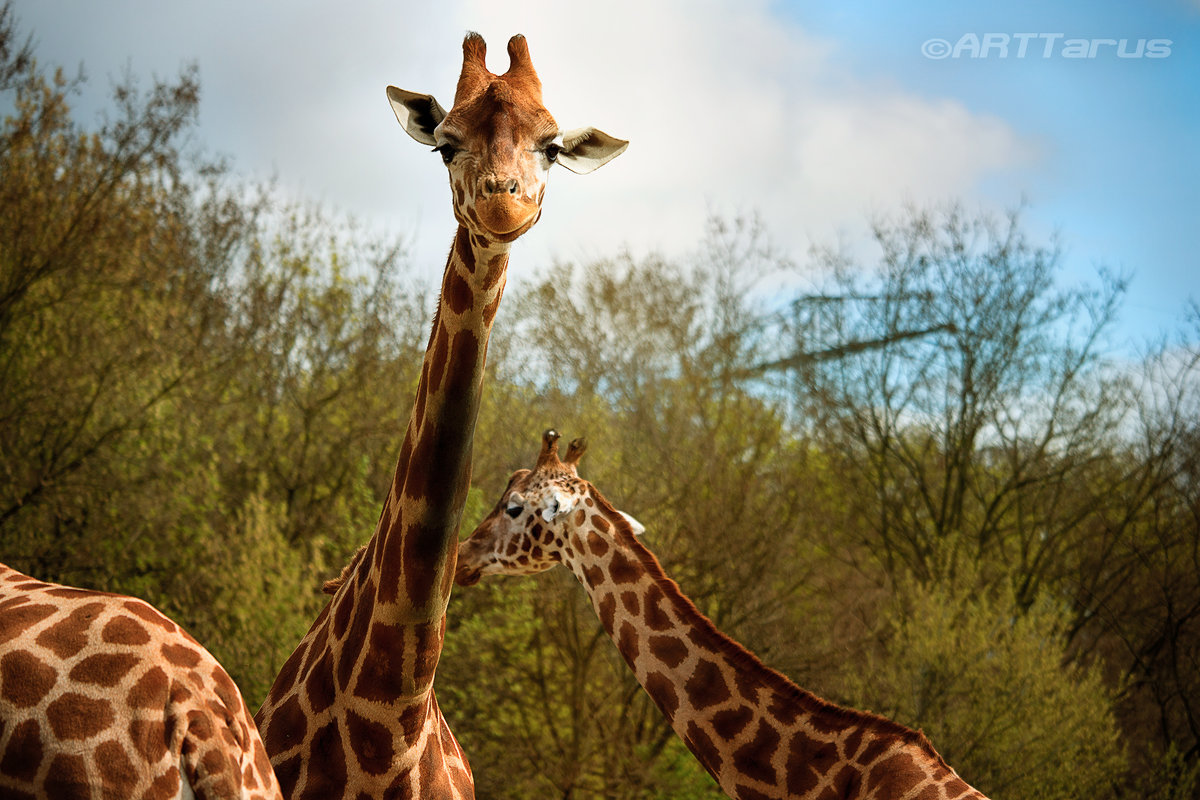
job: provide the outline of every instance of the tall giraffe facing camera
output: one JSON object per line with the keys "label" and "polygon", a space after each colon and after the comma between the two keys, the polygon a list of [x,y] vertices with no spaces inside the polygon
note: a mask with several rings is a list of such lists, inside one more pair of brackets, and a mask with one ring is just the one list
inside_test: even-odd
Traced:
{"label": "tall giraffe facing camera", "polygon": [[509,69],[499,76],[487,70],[485,41],[475,33],[463,41],[463,62],[452,109],[446,112],[433,97],[388,86],[387,94],[399,123],[413,139],[438,151],[449,172],[453,210],[458,227],[448,258],[412,412],[391,485],[374,534],[327,590],[333,597],[283,667],[256,719],[285,795],[295,798],[473,798],[472,773],[438,706],[433,689],[455,569],[457,534],[470,478],[471,453],[490,331],[505,285],[510,247],[539,220],[549,170],[556,162],[577,173],[590,172],[623,152],[628,143],[591,128],[563,132],[542,103],[541,85],[522,35],[508,41]]}

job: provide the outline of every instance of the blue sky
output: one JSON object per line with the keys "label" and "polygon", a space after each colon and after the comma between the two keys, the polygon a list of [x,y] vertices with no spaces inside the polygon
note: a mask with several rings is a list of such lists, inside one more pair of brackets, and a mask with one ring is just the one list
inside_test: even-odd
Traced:
{"label": "blue sky", "polygon": [[[997,115],[1045,149],[1037,169],[1022,173],[1019,185],[1031,202],[1029,217],[1061,229],[1071,272],[1086,277],[1093,264],[1102,263],[1134,273],[1125,314],[1131,330],[1147,334],[1176,318],[1186,297],[1200,298],[1200,99],[1200,3],[1180,1],[1137,3],[1030,2],[997,4],[928,2],[906,6],[853,2],[833,4],[794,2],[779,5],[783,12],[816,33],[839,43],[838,60],[860,76],[886,75],[929,96],[952,96],[976,113]],[[922,56],[919,44],[934,37],[957,43],[966,34],[1065,34],[1051,45],[1051,58],[1043,58],[1048,37],[1029,39],[1024,58],[1016,58],[1017,41],[1013,39],[1006,59],[995,48],[987,58],[970,58],[968,48],[958,58],[932,59]],[[1170,39],[1170,56],[1156,59],[1112,58],[1115,46],[1099,45],[1096,59],[1063,58],[1060,43],[1067,38],[1128,39],[1127,53],[1136,52],[1136,40]],[[999,195],[1009,188],[1003,176],[995,176]]]}
{"label": "blue sky", "polygon": [[[140,0],[15,0],[16,15],[35,36],[43,64],[85,65],[91,81],[76,105],[85,116],[104,106],[109,84],[127,69],[136,75],[170,77],[185,63],[198,63],[203,87],[198,139],[249,177],[274,176],[285,191],[314,198],[377,228],[405,235],[413,251],[412,268],[436,278],[453,228],[442,164],[399,130],[383,96],[387,83],[434,94],[450,105],[463,32],[476,29],[489,40],[493,71],[504,71],[504,43],[512,33],[526,33],[550,109],[565,128],[590,123],[633,142],[627,154],[591,176],[554,175],[541,224],[519,242],[509,274],[513,283],[557,260],[577,261],[627,251],[682,253],[694,245],[708,213],[757,213],[805,280],[812,245],[861,241],[870,215],[895,213],[899,206],[960,200],[968,207],[1002,211],[1025,202],[1025,227],[1040,241],[1059,231],[1069,280],[1090,280],[1098,263],[1133,274],[1120,335],[1136,342],[1178,327],[1188,299],[1200,300],[1200,189],[1200,0],[1147,2],[888,3],[745,0],[610,0],[602,8],[524,1],[445,0],[441,3],[189,0],[153,4]],[[1094,58],[1040,57],[1045,39],[1031,40],[1025,58],[925,57],[921,45],[929,40],[1031,33],[1087,39],[1170,39],[1167,58],[1122,59],[1103,46]]]}

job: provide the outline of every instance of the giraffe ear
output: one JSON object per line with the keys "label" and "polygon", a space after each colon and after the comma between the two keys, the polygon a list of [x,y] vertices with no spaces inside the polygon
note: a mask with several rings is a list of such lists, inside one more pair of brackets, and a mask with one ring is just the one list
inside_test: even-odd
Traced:
{"label": "giraffe ear", "polygon": [[392,86],[387,86],[387,96],[398,121],[408,134],[418,142],[431,146],[437,145],[433,131],[446,115],[445,111],[432,95],[415,93]]}
{"label": "giraffe ear", "polygon": [[640,522],[630,515],[624,512],[618,511],[618,512],[630,525],[634,536],[640,536],[645,532],[645,528]]}
{"label": "giraffe ear", "polygon": [[548,497],[541,511],[541,515],[545,521],[550,522],[555,518],[569,513],[575,509],[577,503],[573,497],[555,492]]}
{"label": "giraffe ear", "polygon": [[578,174],[585,174],[593,171],[622,153],[628,146],[628,141],[615,138],[594,128],[588,127],[563,132],[562,137],[562,149],[558,156],[558,162],[568,169]]}

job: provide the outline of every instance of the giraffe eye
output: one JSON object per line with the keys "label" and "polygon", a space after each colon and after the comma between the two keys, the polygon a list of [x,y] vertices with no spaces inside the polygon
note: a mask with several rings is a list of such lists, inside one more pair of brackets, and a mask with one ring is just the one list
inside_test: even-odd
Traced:
{"label": "giraffe eye", "polygon": [[506,509],[505,513],[512,518],[516,518],[521,515],[523,509],[520,504],[511,504]]}
{"label": "giraffe eye", "polygon": [[449,165],[453,160],[458,151],[458,149],[448,144],[443,144],[433,149],[433,152],[437,152],[441,154],[442,159],[445,164]]}
{"label": "giraffe eye", "polygon": [[551,143],[544,148],[544,152],[548,162],[555,163],[563,148],[557,144]]}

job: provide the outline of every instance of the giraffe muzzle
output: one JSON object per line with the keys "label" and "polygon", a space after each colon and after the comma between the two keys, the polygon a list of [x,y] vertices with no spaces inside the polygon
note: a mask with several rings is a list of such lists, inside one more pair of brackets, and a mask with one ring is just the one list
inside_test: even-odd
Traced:
{"label": "giraffe muzzle", "polygon": [[455,583],[460,586],[466,587],[475,585],[482,579],[482,571],[478,569],[467,568],[460,566],[455,570]]}
{"label": "giraffe muzzle", "polygon": [[476,203],[476,210],[481,223],[489,232],[501,236],[509,235],[526,230],[536,218],[539,209],[536,201],[517,194],[497,193],[481,197]]}

